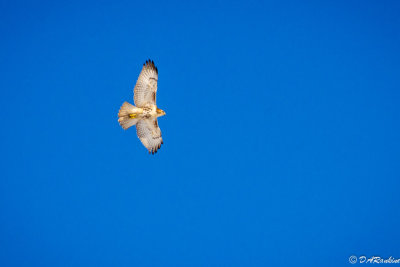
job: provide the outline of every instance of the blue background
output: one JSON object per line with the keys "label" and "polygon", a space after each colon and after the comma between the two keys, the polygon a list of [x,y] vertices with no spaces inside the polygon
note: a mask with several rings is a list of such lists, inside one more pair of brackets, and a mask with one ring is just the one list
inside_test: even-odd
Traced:
{"label": "blue background", "polygon": [[[400,258],[399,204],[400,168],[400,3],[395,1],[232,1],[177,2],[153,1],[36,2],[0,1],[0,89],[1,145],[0,216],[0,266],[347,266],[350,254]],[[123,101],[133,102],[132,90],[144,61],[153,58],[159,70],[158,106],[168,114],[159,120],[165,144],[155,156],[149,155],[138,139],[134,128],[124,131],[117,122],[117,112]]]}

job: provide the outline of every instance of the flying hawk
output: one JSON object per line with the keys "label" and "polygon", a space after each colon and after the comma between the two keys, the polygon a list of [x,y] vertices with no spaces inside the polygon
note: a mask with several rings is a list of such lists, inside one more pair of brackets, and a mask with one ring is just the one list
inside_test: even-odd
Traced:
{"label": "flying hawk", "polygon": [[152,154],[156,153],[163,143],[160,129],[158,125],[157,118],[166,114],[163,110],[159,109],[156,105],[156,99],[158,75],[158,70],[153,61],[149,60],[145,62],[134,88],[134,100],[135,106],[127,102],[124,102],[119,111],[118,116],[119,117],[118,122],[125,130],[136,124],[137,134],[142,143],[148,150]]}

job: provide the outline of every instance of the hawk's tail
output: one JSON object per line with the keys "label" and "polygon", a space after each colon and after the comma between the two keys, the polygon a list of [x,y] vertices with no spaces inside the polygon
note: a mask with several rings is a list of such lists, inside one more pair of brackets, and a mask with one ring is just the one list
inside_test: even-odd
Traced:
{"label": "hawk's tail", "polygon": [[126,130],[137,123],[139,119],[135,118],[136,116],[136,114],[135,113],[137,108],[131,104],[127,102],[124,102],[119,111],[118,116],[119,117],[118,121],[122,128]]}

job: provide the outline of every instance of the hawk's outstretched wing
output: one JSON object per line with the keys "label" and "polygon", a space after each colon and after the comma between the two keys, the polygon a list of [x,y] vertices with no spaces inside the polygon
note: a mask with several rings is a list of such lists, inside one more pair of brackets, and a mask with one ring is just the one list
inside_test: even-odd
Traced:
{"label": "hawk's outstretched wing", "polygon": [[147,104],[156,105],[156,97],[157,87],[158,75],[158,71],[153,61],[149,60],[143,65],[142,71],[139,76],[134,89],[134,102],[137,107],[143,107]]}
{"label": "hawk's outstretched wing", "polygon": [[149,119],[143,119],[138,121],[136,125],[137,133],[137,134],[139,138],[143,144],[148,150],[152,154],[156,153],[163,143],[163,141],[161,135],[161,131],[158,125],[157,118],[151,118]]}

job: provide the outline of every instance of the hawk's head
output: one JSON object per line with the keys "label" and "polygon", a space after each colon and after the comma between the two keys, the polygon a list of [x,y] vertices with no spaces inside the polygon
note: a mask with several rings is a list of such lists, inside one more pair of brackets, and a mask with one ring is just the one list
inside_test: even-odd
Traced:
{"label": "hawk's head", "polygon": [[166,115],[166,113],[162,110],[158,108],[156,109],[157,117],[158,117]]}

